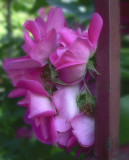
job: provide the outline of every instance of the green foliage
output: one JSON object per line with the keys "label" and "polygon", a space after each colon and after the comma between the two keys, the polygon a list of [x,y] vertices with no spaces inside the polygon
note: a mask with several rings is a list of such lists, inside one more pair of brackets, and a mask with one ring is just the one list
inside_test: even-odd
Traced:
{"label": "green foliage", "polygon": [[121,58],[121,92],[122,96],[129,94],[129,89],[128,85],[129,79],[129,37],[127,36],[122,36],[122,46],[120,58]]}
{"label": "green foliage", "polygon": [[[58,6],[62,8],[66,9],[69,14],[73,14],[75,16],[79,18],[79,20],[84,21],[89,20],[91,17],[92,12],[93,14],[93,2],[92,0],[88,1],[90,0],[87,1],[87,0],[85,2],[83,1],[72,1],[74,2],[70,1],[65,1],[61,2],[63,1],[53,0],[47,0],[51,5]],[[83,10],[83,12],[80,11]]]}
{"label": "green foliage", "polygon": [[129,37],[127,36],[122,36],[122,45],[120,59],[121,57],[121,96],[122,96],[121,100],[120,117],[120,144],[123,145],[129,143],[129,135],[128,137],[129,133],[129,84],[128,86],[129,80]]}
{"label": "green foliage", "polygon": [[129,142],[129,95],[127,95],[121,98],[121,108],[120,112],[121,110],[120,114],[121,116],[120,123],[120,144],[128,144]]}
{"label": "green foliage", "polygon": [[49,4],[46,0],[36,0],[31,10],[30,9],[30,13],[34,13],[38,11],[37,10],[43,6],[45,7],[50,5]]}

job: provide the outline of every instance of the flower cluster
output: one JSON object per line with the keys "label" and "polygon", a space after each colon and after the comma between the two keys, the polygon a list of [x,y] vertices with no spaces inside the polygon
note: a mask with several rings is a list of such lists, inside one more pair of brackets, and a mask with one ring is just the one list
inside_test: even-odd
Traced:
{"label": "flower cluster", "polygon": [[[28,20],[24,25],[25,30],[24,35],[25,42],[22,47],[27,56],[5,59],[3,67],[8,74],[12,82],[15,89],[10,92],[9,97],[20,97],[24,96],[24,98],[18,102],[18,105],[26,107],[25,122],[31,125],[37,139],[44,143],[54,145],[58,144],[58,147],[65,148],[69,151],[71,151],[73,147],[78,146],[79,148],[78,152],[87,151],[87,149],[91,149],[94,143],[94,114],[91,94],[87,86],[87,82],[90,78],[89,71],[94,72],[96,71],[89,59],[94,55],[97,44],[98,38],[100,34],[103,22],[102,19],[98,13],[94,13],[89,27],[88,32],[84,31],[82,32],[79,28],[76,32],[68,27],[63,13],[60,8],[51,8],[46,21],[43,17],[39,17],[34,20]],[[31,32],[33,38],[29,37]]]}

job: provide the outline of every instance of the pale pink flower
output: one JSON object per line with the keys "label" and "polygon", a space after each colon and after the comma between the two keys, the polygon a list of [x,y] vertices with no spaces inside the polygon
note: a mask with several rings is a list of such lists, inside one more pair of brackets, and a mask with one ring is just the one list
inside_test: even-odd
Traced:
{"label": "pale pink flower", "polygon": [[79,144],[83,147],[85,147],[87,148],[93,145],[94,143],[94,118],[90,117],[84,113],[80,113],[80,111],[76,101],[78,96],[80,92],[80,84],[76,85],[64,87],[56,91],[53,95],[52,99],[57,111],[58,116],[57,114],[55,117],[55,125],[57,132],[58,137],[57,141],[63,148],[63,146],[68,148],[69,150],[72,146],[76,145],[75,146]]}
{"label": "pale pink flower", "polygon": [[[56,111],[54,106],[50,99],[50,97],[46,90],[44,88],[39,82],[31,80],[21,80],[20,82],[19,80],[18,86],[23,88],[27,90],[27,94],[26,96],[28,104],[27,108],[28,108],[25,120],[30,124],[32,125],[32,128],[37,138],[38,139],[44,143],[55,145],[57,141],[57,132],[55,128],[54,116],[56,115]],[[24,104],[25,106],[25,98],[22,102],[22,106]]]}
{"label": "pale pink flower", "polygon": [[95,122],[93,117],[90,117],[85,114],[86,113],[82,113],[78,115],[73,118],[71,122],[72,127],[73,131],[72,131],[73,133],[77,139],[80,145],[84,147],[88,147],[93,145],[94,143],[94,136]]}
{"label": "pale pink flower", "polygon": [[8,73],[9,78],[11,79],[14,86],[17,87],[17,82],[18,84],[19,80],[24,79],[33,79],[41,82],[40,74],[41,72],[41,66],[39,62],[30,58],[31,57],[25,56],[24,57],[16,58],[5,59],[3,65],[4,70]]}
{"label": "pale pink flower", "polygon": [[47,7],[41,7],[38,11],[39,16],[43,19],[46,20],[48,15],[48,9],[49,11],[52,7],[53,6],[49,6]]}
{"label": "pale pink flower", "polygon": [[[78,155],[82,152],[86,152],[88,148],[92,148],[94,141],[94,118],[81,111],[78,105],[78,97],[83,90],[85,94],[83,82],[81,81],[84,77],[87,83],[89,78],[88,73],[85,77],[86,69],[86,66],[89,60],[96,48],[103,22],[99,14],[95,13],[92,18],[88,32],[81,32],[80,28],[76,32],[68,28],[66,22],[63,12],[60,8],[51,8],[46,21],[40,17],[34,20],[29,20],[23,25],[26,30],[24,35],[25,43],[22,47],[27,54],[28,55],[18,58],[5,59],[3,67],[8,74],[15,88],[10,92],[9,96],[10,98],[19,97],[25,97],[18,102],[18,105],[26,107],[26,111],[24,119],[26,123],[31,125],[37,139],[44,143],[54,145],[58,144],[59,147],[68,149],[66,151],[71,151],[73,147],[77,146],[79,147],[77,155]],[[23,136],[28,134],[26,130],[18,130],[18,135]],[[54,81],[55,79],[61,83],[60,79],[66,83],[63,85],[59,84]],[[32,34],[33,38],[30,37],[29,32]],[[54,80],[51,78],[55,75]],[[53,65],[50,64],[50,60]],[[49,89],[51,90],[49,95]],[[55,71],[56,68],[57,74]],[[53,73],[53,75],[49,74]]]}
{"label": "pale pink flower", "polygon": [[29,20],[24,24],[24,28],[31,32],[33,36],[33,39],[31,39],[28,32],[26,30],[24,33],[25,43],[22,48],[23,48],[26,53],[33,59],[34,59],[38,61],[43,65],[47,64],[48,59],[50,54],[56,49],[57,45],[57,34],[59,30],[65,26],[66,26],[66,21],[64,15],[64,14],[60,8],[51,8],[46,21],[40,17],[36,18],[35,21],[31,20]]}
{"label": "pale pink flower", "polygon": [[88,32],[82,32],[79,30],[76,32],[68,28],[64,28],[60,30],[59,34],[60,34],[59,42],[60,44],[58,48],[54,53],[50,55],[50,59],[53,65],[55,66],[57,72],[58,71],[59,73],[59,78],[63,81],[70,84],[74,84],[77,83],[82,80],[83,77],[85,76],[86,66],[90,57],[92,56],[96,48],[98,39],[102,28],[103,22],[101,16],[97,13],[95,13],[92,18],[91,21]]}

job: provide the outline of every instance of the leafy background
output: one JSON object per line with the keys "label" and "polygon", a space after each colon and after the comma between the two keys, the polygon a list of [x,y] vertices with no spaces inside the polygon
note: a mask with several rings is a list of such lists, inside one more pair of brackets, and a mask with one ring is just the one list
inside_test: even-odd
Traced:
{"label": "leafy background", "polygon": [[[7,76],[7,74],[3,71],[2,66],[3,59],[6,57],[18,57],[24,54],[20,46],[24,43],[23,36],[23,23],[28,19],[34,19],[38,14],[38,9],[41,7],[46,7],[51,5],[60,7],[64,10],[69,26],[75,28],[79,25],[83,28],[88,25],[89,20],[94,10],[93,0],[64,0],[60,1],[56,0],[10,0],[0,0],[0,160],[25,160],[29,159],[34,160],[40,160],[61,159],[63,160],[70,159],[70,160],[74,159],[75,151],[68,153],[64,150],[41,144],[34,138],[30,139],[26,138],[18,138],[16,133],[19,127],[26,127],[30,129],[23,121],[23,116],[25,111],[23,107],[18,107],[17,104],[18,99],[9,99],[8,94],[12,89],[11,83]],[[128,86],[129,80],[129,35],[122,35],[121,42],[122,42],[121,55],[121,105],[120,136],[120,141],[121,145],[129,143],[129,84]],[[81,159],[82,157],[78,158]]]}

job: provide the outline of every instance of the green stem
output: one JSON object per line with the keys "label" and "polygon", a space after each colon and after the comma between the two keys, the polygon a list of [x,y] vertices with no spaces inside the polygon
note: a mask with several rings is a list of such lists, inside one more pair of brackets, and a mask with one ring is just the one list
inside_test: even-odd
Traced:
{"label": "green stem", "polygon": [[92,95],[89,89],[88,88],[88,87],[85,81],[85,78],[83,78],[84,86],[85,86],[86,96],[86,102],[91,103],[92,103],[93,99],[92,100]]}

